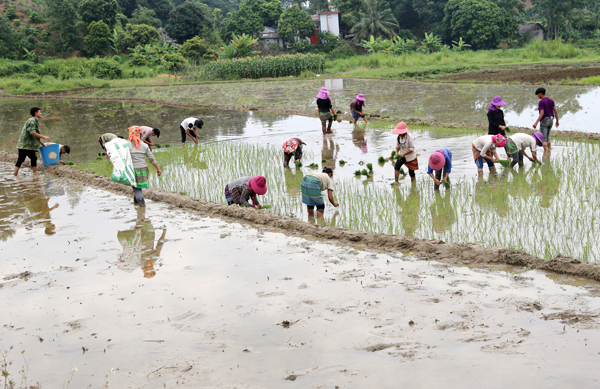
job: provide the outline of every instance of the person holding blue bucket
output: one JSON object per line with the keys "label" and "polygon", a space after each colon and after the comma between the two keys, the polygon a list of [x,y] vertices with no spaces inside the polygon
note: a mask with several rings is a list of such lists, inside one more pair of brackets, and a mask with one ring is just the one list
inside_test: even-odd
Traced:
{"label": "person holding blue bucket", "polygon": [[28,119],[21,131],[21,134],[17,143],[18,154],[18,158],[15,165],[14,175],[17,176],[22,164],[26,158],[29,158],[33,173],[37,173],[37,157],[36,153],[39,145],[45,146],[42,140],[51,141],[51,138],[40,134],[39,125],[39,121],[42,117],[42,113],[40,107],[34,107],[29,110],[32,118]]}

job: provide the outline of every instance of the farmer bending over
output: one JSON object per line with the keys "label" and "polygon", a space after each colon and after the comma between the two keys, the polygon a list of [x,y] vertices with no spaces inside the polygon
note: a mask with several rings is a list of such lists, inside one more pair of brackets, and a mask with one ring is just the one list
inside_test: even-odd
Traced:
{"label": "farmer bending over", "polygon": [[[513,168],[518,163],[520,167],[524,166],[523,161],[523,156],[533,162],[541,163],[537,158],[537,146],[543,146],[543,134],[539,131],[532,134],[520,133],[516,133],[508,138],[506,148],[507,152],[512,155],[512,160],[509,167]],[[529,157],[526,152],[526,148],[530,147],[533,156]]]}
{"label": "farmer bending over", "polygon": [[323,217],[325,206],[322,191],[327,191],[329,201],[334,207],[338,207],[339,204],[334,200],[333,193],[333,173],[332,169],[328,167],[324,167],[321,173],[311,173],[306,175],[303,179],[301,183],[302,202],[307,205],[307,209],[309,217],[314,217],[314,207],[317,207],[317,217]]}
{"label": "farmer bending over", "polygon": [[32,118],[28,119],[23,127],[17,144],[18,154],[18,158],[15,165],[14,175],[17,176],[21,166],[25,159],[25,158],[29,158],[33,173],[37,173],[37,157],[36,153],[40,144],[45,147],[45,145],[42,140],[43,139],[49,142],[52,138],[40,134],[39,127],[39,121],[42,117],[42,113],[40,107],[34,107],[29,110]]}
{"label": "farmer bending over", "polygon": [[295,161],[301,160],[302,156],[302,145],[307,145],[303,141],[298,138],[293,138],[283,143],[284,157],[284,168],[289,168],[289,163],[293,155]]}
{"label": "farmer bending over", "polygon": [[362,112],[365,105],[365,98],[363,94],[359,94],[354,101],[350,104],[350,108],[354,123],[355,125],[360,118],[361,118],[367,123],[366,115]]}
{"label": "farmer bending over", "polygon": [[157,128],[153,128],[146,126],[139,126],[141,130],[141,134],[140,136],[141,140],[149,146],[150,150],[152,150],[152,146],[154,146],[154,143],[150,140],[151,136],[155,136],[158,138],[160,135],[160,130]]}
{"label": "farmer bending over", "polygon": [[192,117],[187,117],[180,125],[181,138],[182,146],[185,146],[187,136],[190,136],[195,143],[198,144],[198,134],[197,130],[202,128],[203,124],[204,124],[202,120]]}
{"label": "farmer bending over", "polygon": [[407,125],[403,122],[399,122],[396,127],[392,132],[394,134],[398,134],[396,149],[396,153],[400,156],[396,161],[394,168],[395,172],[395,180],[394,184],[397,184],[399,179],[400,169],[402,165],[406,165],[412,182],[416,180],[414,171],[418,170],[418,162],[415,150],[414,139],[412,135],[408,133]]}
{"label": "farmer bending over", "polygon": [[[61,157],[63,154],[70,154],[70,147],[67,145],[61,145],[59,144],[60,153]],[[61,159],[60,162],[62,164],[66,164],[66,162]]]}
{"label": "farmer bending over", "polygon": [[536,89],[535,93],[540,100],[538,105],[539,113],[538,119],[536,121],[533,125],[533,129],[536,129],[538,123],[540,123],[540,129],[543,136],[543,149],[547,150],[551,149],[550,138],[550,133],[553,123],[554,118],[556,118],[556,127],[559,128],[559,119],[557,110],[553,100],[545,96],[546,91],[544,87]]}
{"label": "farmer bending over", "polygon": [[[452,154],[449,149],[445,148],[437,150],[430,156],[428,166],[428,170],[427,172],[434,181],[434,190],[439,190],[440,183],[446,181],[450,184],[449,175],[451,173],[452,163]],[[443,180],[442,177],[442,172],[443,174]]]}
{"label": "farmer bending over", "polygon": [[[105,153],[107,152],[105,145],[109,142],[116,138],[124,139],[124,137],[115,135],[116,134],[110,133],[106,133],[101,135],[98,139],[98,141]],[[109,158],[108,154],[106,157]]]}
{"label": "farmer bending over", "polygon": [[253,177],[242,177],[234,180],[225,186],[225,195],[228,205],[236,204],[245,207],[249,207],[250,205],[249,200],[252,199],[252,207],[260,210],[261,206],[257,197],[259,195],[264,195],[267,191],[266,177],[262,176],[257,176]]}
{"label": "farmer bending over", "polygon": [[136,185],[133,189],[134,193],[134,204],[144,207],[145,203],[142,192],[142,189],[148,187],[149,170],[145,160],[145,156],[153,164],[157,171],[159,177],[162,173],[161,169],[148,145],[141,141],[141,128],[137,126],[129,127],[129,149],[134,170]]}
{"label": "farmer bending over", "polygon": [[507,142],[505,137],[499,134],[497,135],[485,135],[478,138],[473,142],[472,147],[473,156],[477,167],[479,177],[483,177],[483,165],[484,159],[487,164],[491,174],[496,172],[494,164],[498,162],[499,158],[496,151],[496,147],[504,147]]}

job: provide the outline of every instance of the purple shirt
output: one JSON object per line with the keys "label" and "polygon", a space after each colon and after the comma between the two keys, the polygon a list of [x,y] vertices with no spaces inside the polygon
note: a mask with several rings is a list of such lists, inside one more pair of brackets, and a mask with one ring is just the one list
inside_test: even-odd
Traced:
{"label": "purple shirt", "polygon": [[543,110],[544,112],[542,119],[546,118],[547,117],[554,117],[554,112],[553,108],[555,107],[555,104],[553,100],[547,97],[543,97],[539,102],[538,109],[539,111]]}

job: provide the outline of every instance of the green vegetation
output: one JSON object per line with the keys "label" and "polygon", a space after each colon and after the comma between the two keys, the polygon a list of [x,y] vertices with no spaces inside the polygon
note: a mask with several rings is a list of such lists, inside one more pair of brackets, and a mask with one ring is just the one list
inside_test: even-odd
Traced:
{"label": "green vegetation", "polygon": [[303,166],[302,162],[299,160],[294,162],[296,163],[295,164],[297,168],[299,168]]}
{"label": "green vegetation", "polygon": [[382,164],[386,162],[386,159],[382,156],[381,155],[378,159],[378,161],[381,165]]}
{"label": "green vegetation", "polygon": [[339,163],[340,166],[342,166],[346,164],[346,161],[342,160],[340,160]]}
{"label": "green vegetation", "polygon": [[221,60],[207,64],[203,69],[202,73],[205,77],[214,78],[230,78],[234,76],[238,78],[254,78],[275,77],[298,76],[304,71],[309,71],[319,73],[324,70],[325,61],[322,56],[307,54],[308,55],[298,54],[275,57],[261,57],[246,59]]}

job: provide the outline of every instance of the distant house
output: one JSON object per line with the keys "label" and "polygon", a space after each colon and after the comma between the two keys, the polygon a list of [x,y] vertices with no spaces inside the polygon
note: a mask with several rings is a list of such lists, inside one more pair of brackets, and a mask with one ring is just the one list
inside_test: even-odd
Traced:
{"label": "distant house", "polygon": [[316,25],[316,30],[315,34],[310,38],[311,44],[318,44],[318,39],[317,35],[319,31],[328,32],[334,35],[339,36],[340,32],[339,26],[340,18],[340,11],[333,11],[331,12],[322,12],[316,15],[311,16]]}
{"label": "distant house", "polygon": [[536,39],[539,40],[544,40],[546,36],[546,32],[543,26],[539,23],[535,22],[536,23],[522,23],[518,25],[517,33],[522,36],[528,36],[532,40]]}
{"label": "distant house", "polygon": [[276,28],[270,27],[265,26],[265,28],[260,34],[260,40],[262,44],[267,45],[276,44],[283,48],[284,45],[284,38],[278,35],[277,32]]}

